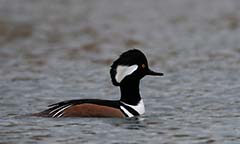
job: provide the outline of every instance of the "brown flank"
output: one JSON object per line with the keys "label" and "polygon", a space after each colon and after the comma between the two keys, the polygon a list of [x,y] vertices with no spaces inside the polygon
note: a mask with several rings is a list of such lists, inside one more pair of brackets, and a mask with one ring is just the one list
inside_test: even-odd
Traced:
{"label": "brown flank", "polygon": [[125,117],[122,112],[118,109],[110,107],[98,105],[96,104],[80,104],[69,107],[65,110],[64,110],[63,114],[64,113],[62,117],[116,117],[121,118]]}

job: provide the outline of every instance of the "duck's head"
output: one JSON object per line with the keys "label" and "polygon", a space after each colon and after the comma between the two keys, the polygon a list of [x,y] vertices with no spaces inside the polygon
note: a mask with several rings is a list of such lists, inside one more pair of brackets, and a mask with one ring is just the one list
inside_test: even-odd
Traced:
{"label": "duck's head", "polygon": [[133,50],[129,50],[121,54],[119,58],[113,62],[112,67],[111,65],[110,73],[112,81],[112,83],[116,86],[120,86],[124,81],[131,80],[138,80],[138,81],[147,75],[158,76],[163,76],[163,73],[157,72],[155,72],[149,69],[148,64],[147,58],[146,57],[140,50],[136,49],[131,49]]}

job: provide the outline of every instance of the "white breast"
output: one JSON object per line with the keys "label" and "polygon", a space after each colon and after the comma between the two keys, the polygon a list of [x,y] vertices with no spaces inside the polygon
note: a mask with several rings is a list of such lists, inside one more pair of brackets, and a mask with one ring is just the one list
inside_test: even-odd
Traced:
{"label": "white breast", "polygon": [[[140,100],[138,104],[136,105],[130,105],[123,102],[121,102],[122,104],[132,108],[133,109],[137,112],[140,114],[138,115],[141,115],[145,113],[145,107],[143,101],[144,100]],[[127,110],[127,109],[122,106],[120,107],[129,117],[133,117],[134,115]]]}

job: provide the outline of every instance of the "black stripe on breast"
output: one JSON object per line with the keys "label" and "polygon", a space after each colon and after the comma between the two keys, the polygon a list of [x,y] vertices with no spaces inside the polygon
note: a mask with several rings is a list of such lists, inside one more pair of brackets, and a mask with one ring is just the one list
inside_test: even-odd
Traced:
{"label": "black stripe on breast", "polygon": [[[134,109],[122,103],[120,105],[122,106],[129,112],[133,115],[135,116],[139,116],[140,114]],[[123,112],[125,111],[120,110],[126,115],[128,115]]]}
{"label": "black stripe on breast", "polygon": [[120,107],[120,111],[124,114],[125,117],[130,117],[123,111]]}

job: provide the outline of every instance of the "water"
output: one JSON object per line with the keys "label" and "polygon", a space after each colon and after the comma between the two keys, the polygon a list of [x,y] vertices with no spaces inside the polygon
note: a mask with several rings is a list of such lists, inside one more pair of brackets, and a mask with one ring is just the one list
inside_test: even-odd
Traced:
{"label": "water", "polygon": [[[145,1],[137,0],[133,1],[87,0],[60,0],[56,1],[2,0],[0,6],[0,143],[22,143],[26,144],[37,143],[150,143],[177,144],[240,144],[240,138],[240,55],[240,10],[240,2],[236,0],[203,0],[199,1],[181,0],[156,1],[152,0]],[[21,116],[27,114],[43,110],[50,104],[64,100],[86,98],[119,99],[119,89],[112,86],[109,75],[109,67],[112,61],[122,52],[133,47],[143,50],[149,59],[150,65],[154,70],[164,72],[165,76],[160,78],[146,77],[141,83],[141,92],[146,108],[146,113],[142,117],[129,119],[75,118],[62,118],[58,119],[27,117]]]}

